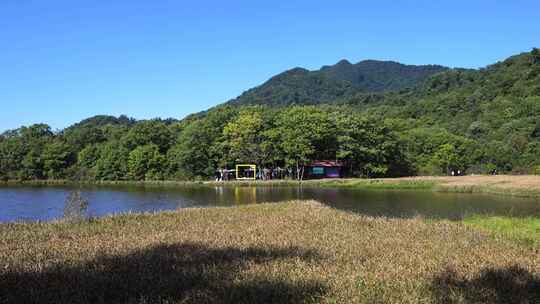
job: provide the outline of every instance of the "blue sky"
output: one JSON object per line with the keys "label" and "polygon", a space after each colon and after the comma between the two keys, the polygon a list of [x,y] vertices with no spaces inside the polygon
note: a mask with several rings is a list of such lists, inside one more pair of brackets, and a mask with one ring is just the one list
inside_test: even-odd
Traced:
{"label": "blue sky", "polygon": [[439,64],[455,67],[481,67],[540,45],[540,1],[350,1],[236,1],[155,1],[121,0],[109,1],[1,0],[0,8],[0,131],[38,122],[48,123],[56,130],[96,114],[126,115],[138,118],[170,117],[181,118],[188,114],[203,110],[232,98],[278,73],[297,66],[316,69],[344,58],[354,62],[366,59],[393,60],[409,64]]}

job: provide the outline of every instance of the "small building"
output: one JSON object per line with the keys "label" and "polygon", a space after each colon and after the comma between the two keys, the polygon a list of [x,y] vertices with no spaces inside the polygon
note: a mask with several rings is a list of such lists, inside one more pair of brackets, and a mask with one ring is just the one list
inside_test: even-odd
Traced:
{"label": "small building", "polygon": [[238,164],[237,163],[235,172],[236,174],[236,179],[239,180],[255,180],[257,177],[256,165],[252,164]]}
{"label": "small building", "polygon": [[306,178],[316,179],[325,178],[339,178],[343,177],[343,169],[344,165],[342,162],[336,161],[320,160],[322,161],[314,161],[309,164],[305,168]]}

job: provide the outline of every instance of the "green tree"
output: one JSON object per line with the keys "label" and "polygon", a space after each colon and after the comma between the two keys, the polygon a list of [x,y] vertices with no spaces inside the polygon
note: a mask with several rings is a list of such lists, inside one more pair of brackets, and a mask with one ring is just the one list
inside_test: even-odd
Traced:
{"label": "green tree", "polygon": [[129,154],[128,150],[124,148],[116,142],[111,142],[102,146],[100,150],[100,154],[99,158],[96,162],[95,169],[95,176],[97,180],[122,180],[126,179],[127,175],[127,159]]}
{"label": "green tree", "polygon": [[36,149],[32,149],[23,157],[21,164],[22,166],[19,172],[18,178],[25,180],[39,179],[43,179],[44,175],[43,174],[43,163],[40,152]]}
{"label": "green tree", "polygon": [[163,155],[160,154],[158,145],[151,144],[149,145],[140,146],[130,152],[128,160],[128,175],[131,179],[140,180],[158,180],[163,179],[163,175],[166,164],[166,160]]}
{"label": "green tree", "polygon": [[50,127],[46,124],[35,124],[28,127],[22,127],[19,131],[22,137],[25,141],[31,142],[32,140],[36,140],[53,136],[53,134]]}
{"label": "green tree", "polygon": [[155,120],[141,121],[133,126],[122,139],[123,142],[127,149],[132,150],[139,146],[150,144],[158,145],[159,151],[165,153],[173,143],[175,137],[167,125],[163,121],[154,119]]}
{"label": "green tree", "polygon": [[402,175],[408,173],[404,166],[404,157],[399,148],[399,143],[396,134],[382,122],[372,117],[368,117],[356,114],[341,114],[337,116],[337,128],[339,133],[337,138],[338,148],[336,155],[338,159],[342,160],[349,164],[350,171],[359,170],[360,175],[371,177],[385,176],[389,173],[395,175]]}
{"label": "green tree", "polygon": [[208,177],[213,176],[217,168],[224,158],[223,146],[220,142],[223,135],[223,127],[232,119],[236,116],[236,110],[229,107],[220,107],[209,112],[204,118],[194,119],[187,124],[183,129],[177,140],[177,144],[168,151],[168,155],[171,175],[181,178]]}
{"label": "green tree", "polygon": [[449,174],[453,170],[457,171],[461,164],[459,162],[459,156],[454,145],[450,144],[442,144],[434,154],[432,158],[432,162],[438,166],[444,174]]}
{"label": "green tree", "polygon": [[78,151],[82,150],[85,146],[100,143],[106,140],[105,134],[101,128],[93,126],[84,126],[80,127],[75,127],[69,128],[62,132],[61,136],[71,149]]}
{"label": "green tree", "polygon": [[227,153],[227,158],[233,163],[255,163],[260,168],[270,160],[271,146],[264,130],[265,124],[263,120],[263,115],[257,110],[248,109],[240,112],[237,118],[228,123],[223,130],[223,143],[224,149]]}
{"label": "green tree", "polygon": [[42,153],[43,167],[44,172],[47,178],[54,179],[65,178],[65,172],[68,167],[73,163],[73,156],[70,149],[70,146],[60,141],[54,141],[46,145]]}
{"label": "green tree", "polygon": [[11,134],[8,136],[3,138],[3,139],[0,143],[0,178],[4,180],[11,180],[19,178],[21,167],[22,169],[22,163],[27,151],[26,147],[20,139]]}
{"label": "green tree", "polygon": [[[276,129],[280,137],[280,147],[284,154],[286,163],[296,168],[296,178],[299,180],[303,179],[305,165],[316,157],[326,158],[333,154],[335,157],[335,135],[331,132],[335,132],[335,128],[327,113],[314,107],[292,107],[282,111],[276,118]],[[333,149],[333,153],[328,151]]]}
{"label": "green tree", "polygon": [[100,156],[100,150],[98,145],[93,144],[87,146],[78,153],[77,158],[77,166],[74,178],[75,177],[82,180],[89,179],[95,179],[95,171],[94,169],[98,160]]}

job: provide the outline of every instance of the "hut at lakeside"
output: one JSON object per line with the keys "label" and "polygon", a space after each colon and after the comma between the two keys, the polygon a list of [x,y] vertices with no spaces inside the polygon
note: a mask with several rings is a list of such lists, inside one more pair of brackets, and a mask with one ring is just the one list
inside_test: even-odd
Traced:
{"label": "hut at lakeside", "polygon": [[344,163],[337,161],[322,160],[318,161],[314,161],[309,164],[305,167],[306,171],[305,177],[309,179],[334,178],[340,178],[344,176]]}

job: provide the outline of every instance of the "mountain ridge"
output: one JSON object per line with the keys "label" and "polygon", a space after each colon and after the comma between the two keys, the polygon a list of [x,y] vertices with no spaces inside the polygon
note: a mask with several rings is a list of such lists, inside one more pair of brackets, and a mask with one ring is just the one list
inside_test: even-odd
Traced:
{"label": "mountain ridge", "polygon": [[296,104],[319,104],[359,93],[370,93],[395,91],[416,86],[431,76],[440,72],[450,70],[450,68],[439,65],[408,65],[393,61],[387,61],[368,59],[353,64],[344,58],[333,65],[325,65],[317,70],[309,70],[298,66],[273,76],[265,82],[244,92],[237,97],[226,102],[226,104],[239,105],[267,105],[282,106]]}

